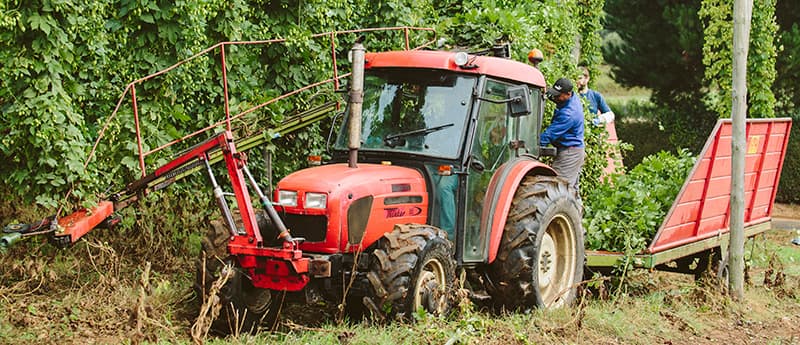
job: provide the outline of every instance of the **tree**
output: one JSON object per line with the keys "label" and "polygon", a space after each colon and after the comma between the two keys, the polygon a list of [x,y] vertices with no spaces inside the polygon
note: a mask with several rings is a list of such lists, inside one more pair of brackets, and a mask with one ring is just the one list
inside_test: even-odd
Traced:
{"label": "tree", "polygon": [[[605,8],[609,15],[607,29],[621,36],[621,42],[604,46],[604,57],[613,67],[615,79],[624,85],[645,87],[653,90],[652,102],[667,111],[659,112],[658,120],[670,134],[672,144],[678,147],[687,147],[697,152],[705,140],[708,132],[719,117],[728,117],[730,112],[732,5],[730,1],[716,0],[641,1],[623,0],[608,0]],[[751,61],[748,67],[750,90],[748,100],[751,116],[762,117],[774,117],[775,98],[772,85],[776,75],[775,68],[776,47],[773,41],[777,28],[774,20],[775,0],[757,2],[753,12],[753,27],[750,41]]]}
{"label": "tree", "polygon": [[656,113],[656,119],[670,135],[670,141],[676,147],[683,147],[698,152],[718,117],[702,102],[705,92],[703,80],[705,69],[703,62],[703,25],[697,14],[700,9],[700,0],[654,1],[606,0],[605,9],[607,13],[606,29],[620,36],[620,40],[603,46],[603,57],[612,67],[613,78],[622,85],[632,87],[644,87],[652,90],[652,102],[664,110]]}
{"label": "tree", "polygon": [[[708,90],[705,102],[722,118],[730,117],[732,97],[731,80],[733,60],[733,5],[729,1],[715,0],[704,0],[699,14],[705,23],[703,54],[703,61],[707,67],[705,71],[705,80]],[[762,0],[755,3],[752,9],[752,29],[749,41],[749,49],[747,69],[747,90],[748,116],[759,118],[774,118],[775,97],[771,89],[776,77],[775,65],[776,51],[774,40],[778,28],[775,22],[775,0]]]}
{"label": "tree", "polygon": [[800,80],[800,2],[789,0],[777,0],[775,13],[779,30],[777,47],[779,51],[776,61],[776,68],[778,77],[775,81],[773,90],[776,94],[777,102],[776,112],[780,117],[798,113],[800,106],[800,85],[795,81]]}

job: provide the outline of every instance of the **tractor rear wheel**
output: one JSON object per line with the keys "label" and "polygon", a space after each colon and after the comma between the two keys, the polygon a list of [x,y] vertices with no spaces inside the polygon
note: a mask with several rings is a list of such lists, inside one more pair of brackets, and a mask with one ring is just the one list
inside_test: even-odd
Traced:
{"label": "tractor rear wheel", "polygon": [[532,307],[555,308],[571,304],[576,297],[577,286],[583,276],[585,252],[584,245],[584,237],[581,221],[580,205],[575,196],[575,191],[570,188],[565,180],[556,177],[544,176],[534,176],[525,178],[516,192],[508,216],[496,260],[492,263],[488,273],[492,281],[490,292],[499,305],[508,309],[528,308]]}
{"label": "tractor rear wheel", "polygon": [[267,321],[271,325],[277,316],[273,312],[279,308],[272,308],[272,295],[270,290],[257,288],[252,285],[247,274],[238,267],[235,259],[228,254],[227,245],[230,235],[223,221],[212,221],[210,227],[202,241],[202,253],[196,268],[196,279],[194,287],[196,293],[204,304],[207,298],[214,298],[208,294],[216,280],[224,274],[228,275],[227,280],[215,295],[221,307],[218,317],[212,322],[211,331],[221,334],[236,334],[244,332],[255,332],[263,321]]}
{"label": "tractor rear wheel", "polygon": [[395,318],[410,318],[419,308],[430,314],[439,315],[445,314],[449,309],[449,295],[452,290],[455,277],[455,264],[453,259],[452,246],[443,230],[427,225],[404,224],[395,226],[392,232],[386,233],[377,245],[371,256],[367,277],[371,286],[369,293],[363,299],[363,303],[372,315],[378,319]]}

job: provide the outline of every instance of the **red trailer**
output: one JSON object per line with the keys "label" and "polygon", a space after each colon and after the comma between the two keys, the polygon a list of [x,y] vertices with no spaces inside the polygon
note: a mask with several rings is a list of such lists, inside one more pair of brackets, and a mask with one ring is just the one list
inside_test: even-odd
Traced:
{"label": "red trailer", "polygon": [[[732,123],[730,119],[723,119],[718,121],[676,199],[650,244],[642,253],[634,256],[633,263],[635,267],[660,269],[688,273],[697,273],[700,267],[694,259],[704,260],[714,253],[723,260],[728,246],[730,223],[731,169],[732,153]],[[747,137],[744,194],[745,215],[745,237],[752,237],[771,228],[771,216],[782,167],[786,152],[792,120],[788,118],[772,119],[748,119],[746,126]],[[587,251],[587,266],[600,270],[617,265],[624,257],[624,253],[601,251]]]}

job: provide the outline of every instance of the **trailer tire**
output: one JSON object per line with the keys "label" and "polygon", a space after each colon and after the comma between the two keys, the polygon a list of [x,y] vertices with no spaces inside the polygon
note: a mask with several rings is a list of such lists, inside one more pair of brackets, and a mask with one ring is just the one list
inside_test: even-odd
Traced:
{"label": "trailer tire", "polygon": [[577,293],[577,285],[582,280],[585,261],[584,234],[581,223],[581,207],[575,196],[575,191],[568,187],[567,182],[561,178],[548,176],[530,176],[525,178],[516,191],[505,225],[497,257],[488,270],[488,275],[491,281],[488,289],[496,305],[508,309],[524,309],[533,307],[554,308],[569,305],[575,300]]}
{"label": "trailer tire", "polygon": [[211,322],[211,331],[221,335],[236,334],[246,332],[253,333],[257,331],[260,324],[264,321],[272,327],[277,317],[276,312],[277,308],[272,308],[272,294],[270,290],[257,288],[253,286],[247,275],[238,265],[235,258],[228,254],[227,245],[230,235],[223,221],[212,221],[209,229],[201,242],[201,256],[197,262],[194,289],[201,302],[205,303],[207,298],[215,298],[208,295],[213,283],[223,274],[229,274],[227,281],[219,290],[213,303],[219,303],[220,307],[219,315]]}
{"label": "trailer tire", "polygon": [[363,303],[373,318],[380,319],[404,318],[408,319],[420,308],[429,314],[442,315],[449,311],[450,303],[450,296],[455,278],[455,264],[453,258],[453,246],[447,239],[446,234],[443,230],[427,225],[405,224],[395,226],[392,232],[387,233],[378,241],[377,246],[370,256],[369,270],[367,276],[369,286],[367,295],[363,299]]}
{"label": "trailer tire", "polygon": [[715,282],[721,286],[728,287],[729,283],[728,259],[727,255],[723,255],[723,251],[719,246],[700,253],[699,255],[700,259],[697,266],[694,276],[696,281]]}

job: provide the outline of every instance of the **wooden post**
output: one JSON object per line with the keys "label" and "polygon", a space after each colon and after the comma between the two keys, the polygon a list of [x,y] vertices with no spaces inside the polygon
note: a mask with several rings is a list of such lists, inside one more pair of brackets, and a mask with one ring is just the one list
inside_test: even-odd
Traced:
{"label": "wooden post", "polygon": [[746,106],[747,87],[746,82],[748,46],[753,4],[753,0],[734,0],[733,16],[734,20],[733,36],[732,97],[732,169],[730,215],[730,238],[728,263],[730,281],[729,290],[732,296],[741,301],[744,296],[744,182],[745,150],[746,142],[745,133],[747,104]]}

